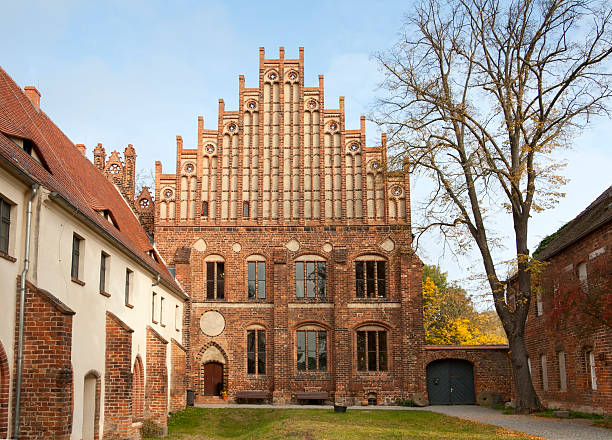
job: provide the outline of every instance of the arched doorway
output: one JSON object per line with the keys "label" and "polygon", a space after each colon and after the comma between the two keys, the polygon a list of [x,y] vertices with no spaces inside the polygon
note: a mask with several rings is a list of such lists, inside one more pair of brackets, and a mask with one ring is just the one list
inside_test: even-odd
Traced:
{"label": "arched doorway", "polygon": [[216,362],[210,362],[203,364],[202,368],[203,378],[203,391],[202,389],[204,395],[220,395],[221,391],[223,391],[223,364]]}
{"label": "arched doorway", "polygon": [[145,394],[144,385],[144,371],[140,355],[138,355],[134,363],[132,385],[132,415],[134,421],[140,421],[144,419],[144,398]]}
{"label": "arched doorway", "polygon": [[96,372],[90,372],[84,377],[83,400],[83,414],[82,437],[83,440],[96,440],[98,436],[99,413],[100,407],[99,397],[100,393],[100,379]]}
{"label": "arched doorway", "polygon": [[442,359],[430,363],[427,367],[427,387],[429,398],[430,405],[448,405],[471,404],[475,404],[473,365],[468,361],[457,359]]}

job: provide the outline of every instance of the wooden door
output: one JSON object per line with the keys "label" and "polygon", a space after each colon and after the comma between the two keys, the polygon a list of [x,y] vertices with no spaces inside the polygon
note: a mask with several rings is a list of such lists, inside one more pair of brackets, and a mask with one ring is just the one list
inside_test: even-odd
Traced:
{"label": "wooden door", "polygon": [[430,405],[444,405],[475,404],[474,390],[473,367],[468,361],[455,359],[445,359],[432,362],[427,367],[427,386]]}
{"label": "wooden door", "polygon": [[208,363],[204,365],[204,395],[219,395],[223,388],[223,364],[212,362],[214,363]]}

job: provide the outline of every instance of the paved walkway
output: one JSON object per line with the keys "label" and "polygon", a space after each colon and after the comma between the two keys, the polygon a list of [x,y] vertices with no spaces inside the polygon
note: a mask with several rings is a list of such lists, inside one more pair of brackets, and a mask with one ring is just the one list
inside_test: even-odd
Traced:
{"label": "paved walkway", "polygon": [[[393,406],[361,406],[349,407],[347,411],[356,410],[400,410],[431,411],[450,416],[505,428],[509,430],[517,431],[551,440],[612,440],[612,430],[590,426],[591,421],[576,419],[559,419],[521,415],[506,415],[499,411],[484,407],[470,405],[458,406],[430,406],[422,408],[417,408]],[[298,409],[333,409],[333,406],[319,405],[289,405],[241,404],[215,405],[196,404],[195,407],[208,408],[247,408]]]}

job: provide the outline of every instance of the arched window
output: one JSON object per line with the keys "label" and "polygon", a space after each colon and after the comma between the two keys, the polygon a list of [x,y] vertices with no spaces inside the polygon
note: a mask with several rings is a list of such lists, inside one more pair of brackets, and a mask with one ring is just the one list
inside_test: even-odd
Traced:
{"label": "arched window", "polygon": [[355,264],[355,285],[357,298],[383,298],[387,297],[387,287],[386,260],[382,257],[373,255],[371,256],[362,256],[356,259]]}
{"label": "arched window", "polygon": [[374,372],[379,371],[388,371],[387,341],[387,331],[384,327],[372,325],[368,325],[359,328],[356,333],[357,370]]}
{"label": "arched window", "polygon": [[247,258],[247,269],[248,280],[247,293],[249,299],[260,299],[262,300],[266,298],[266,268],[265,257],[258,255],[252,255]]}
{"label": "arched window", "polygon": [[133,366],[132,395],[132,416],[134,421],[141,421],[144,417],[144,370],[140,356],[137,356]]}
{"label": "arched window", "polygon": [[225,271],[224,258],[219,255],[211,255],[205,258],[206,291],[206,295],[207,299],[224,299]]}
{"label": "arched window", "polygon": [[322,372],[327,371],[327,362],[328,358],[327,351],[327,331],[322,327],[314,325],[300,327],[296,332],[297,362],[297,372],[308,372],[317,371]]}
{"label": "arched window", "polygon": [[266,371],[266,347],[265,330],[263,326],[257,325],[252,325],[247,328],[247,374],[252,375],[264,375]]}
{"label": "arched window", "polygon": [[204,217],[208,217],[209,215],[208,205],[208,201],[202,201],[201,216]]}
{"label": "arched window", "polygon": [[327,275],[327,268],[325,259],[317,255],[305,255],[296,259],[295,264],[295,272],[296,298],[319,299],[326,299],[327,295],[326,285]]}

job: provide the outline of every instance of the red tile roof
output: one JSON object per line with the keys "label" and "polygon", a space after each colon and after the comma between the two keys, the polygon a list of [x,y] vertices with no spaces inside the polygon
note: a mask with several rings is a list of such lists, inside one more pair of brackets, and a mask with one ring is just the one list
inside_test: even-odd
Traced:
{"label": "red tile roof", "polygon": [[[156,261],[147,253],[153,250],[161,261],[133,212],[114,185],[105,178],[43,111],[36,108],[9,75],[0,66],[0,155],[18,169],[51,191],[55,192],[97,227],[102,230],[153,271],[159,273],[165,284],[185,298],[186,295],[170,274],[164,264]],[[32,141],[45,166],[44,167],[10,140],[7,136],[21,137]],[[109,209],[118,229],[95,211]]]}

